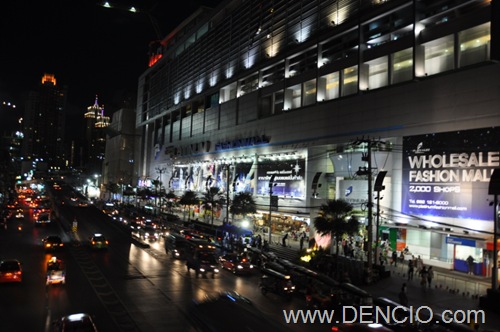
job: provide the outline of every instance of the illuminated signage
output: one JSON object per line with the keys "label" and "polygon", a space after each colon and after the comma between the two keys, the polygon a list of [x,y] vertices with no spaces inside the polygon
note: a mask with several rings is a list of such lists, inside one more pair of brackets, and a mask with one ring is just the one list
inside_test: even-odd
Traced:
{"label": "illuminated signage", "polygon": [[414,136],[403,138],[402,211],[409,214],[467,219],[492,220],[492,213],[488,203],[488,186],[494,169],[500,167],[500,128],[488,128],[471,130]]}
{"label": "illuminated signage", "polygon": [[246,147],[256,146],[270,143],[270,139],[264,135],[259,136],[254,136],[241,139],[237,139],[229,141],[220,142],[215,145],[215,151],[219,151],[237,148]]}

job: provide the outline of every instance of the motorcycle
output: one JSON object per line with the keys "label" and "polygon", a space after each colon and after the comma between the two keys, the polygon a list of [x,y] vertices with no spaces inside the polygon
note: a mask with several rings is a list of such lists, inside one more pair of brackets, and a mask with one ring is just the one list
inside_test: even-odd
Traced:
{"label": "motorcycle", "polygon": [[263,295],[265,295],[270,292],[277,294],[284,297],[289,300],[291,299],[295,291],[295,286],[292,281],[290,276],[276,271],[269,268],[261,268],[262,275],[260,280],[259,287]]}

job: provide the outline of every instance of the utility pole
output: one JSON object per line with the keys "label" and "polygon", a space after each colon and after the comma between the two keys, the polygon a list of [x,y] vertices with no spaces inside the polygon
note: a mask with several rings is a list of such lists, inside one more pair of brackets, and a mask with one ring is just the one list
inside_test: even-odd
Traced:
{"label": "utility pole", "polygon": [[366,272],[367,282],[371,283],[372,276],[373,260],[373,204],[372,175],[372,160],[371,156],[372,152],[372,147],[377,145],[381,143],[381,142],[363,138],[359,140],[357,140],[352,144],[357,145],[366,145],[367,149],[367,153],[362,153],[362,161],[365,161],[367,163],[367,167],[360,167],[356,174],[359,175],[366,175],[368,183],[368,194],[367,211],[368,215],[367,230],[367,268]]}
{"label": "utility pole", "polygon": [[[166,172],[166,167],[156,167],[155,169],[156,171],[159,175],[159,179],[160,193],[161,193],[162,175],[163,174]],[[157,187],[159,186],[156,186],[156,200],[158,199],[158,192]],[[156,202],[155,205],[155,215],[156,213],[156,209],[158,206],[157,200]],[[160,201],[160,207],[161,205],[161,199]]]}
{"label": "utility pole", "polygon": [[269,193],[270,197],[269,210],[269,233],[268,240],[269,246],[272,242],[272,231],[271,233],[272,227],[272,215],[273,205],[275,205],[277,203],[273,197],[273,192],[274,180],[276,175],[274,174],[272,174],[270,179],[269,182]]}
{"label": "utility pole", "polygon": [[229,187],[230,175],[230,165],[228,164],[224,167],[226,167],[226,206],[226,221],[229,225],[229,213],[230,195],[229,191],[230,185]]}
{"label": "utility pole", "polygon": [[498,229],[499,225],[498,214],[498,197],[497,197],[500,193],[500,169],[495,169],[492,174],[490,180],[488,192],[489,195],[494,195],[494,200],[493,204],[494,208],[493,225],[493,258],[492,281],[492,291],[498,291]]}
{"label": "utility pole", "polygon": [[[376,226],[376,237],[377,237],[376,241],[378,242],[379,231],[380,223],[380,205],[381,193],[385,188],[385,186],[383,186],[383,182],[384,178],[387,173],[387,171],[380,171],[377,176],[375,182],[374,187],[374,191],[378,192],[377,193],[377,205]],[[379,264],[378,257],[375,257],[375,265]]]}

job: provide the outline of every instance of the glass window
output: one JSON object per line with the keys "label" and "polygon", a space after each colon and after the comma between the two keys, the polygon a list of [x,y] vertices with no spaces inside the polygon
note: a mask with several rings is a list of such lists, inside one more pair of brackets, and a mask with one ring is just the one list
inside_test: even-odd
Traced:
{"label": "glass window", "polygon": [[339,91],[340,83],[339,72],[335,72],[321,77],[318,82],[318,101],[329,100],[339,98]]}
{"label": "glass window", "polygon": [[454,47],[453,34],[445,37],[423,44],[425,51],[425,71],[426,75],[431,75],[440,73],[454,69]]}
{"label": "glass window", "polygon": [[352,95],[353,94],[357,93],[358,89],[358,66],[351,66],[353,67],[346,68],[342,70],[343,77],[342,82],[342,96]]}
{"label": "glass window", "polygon": [[490,42],[491,38],[490,31],[490,23],[489,22],[479,26],[459,32],[460,53],[459,54],[459,66],[461,67],[489,60],[490,56]]}
{"label": "glass window", "polygon": [[223,103],[236,98],[237,87],[237,83],[235,82],[233,83],[228,85],[220,89],[220,103]]}
{"label": "glass window", "polygon": [[316,79],[314,79],[303,83],[303,92],[304,90],[303,96],[303,100],[302,105],[305,106],[314,104],[316,101]]}
{"label": "glass window", "polygon": [[289,87],[285,90],[284,101],[284,111],[288,111],[288,110],[301,107],[301,84],[296,85],[291,87]]}
{"label": "glass window", "polygon": [[383,56],[385,57],[378,58],[371,61],[367,62],[368,68],[368,85],[369,89],[375,89],[389,85],[388,84],[388,65],[387,56]]}
{"label": "glass window", "polygon": [[413,74],[413,48],[409,48],[392,54],[392,78],[391,83],[395,84],[406,81],[412,80]]}

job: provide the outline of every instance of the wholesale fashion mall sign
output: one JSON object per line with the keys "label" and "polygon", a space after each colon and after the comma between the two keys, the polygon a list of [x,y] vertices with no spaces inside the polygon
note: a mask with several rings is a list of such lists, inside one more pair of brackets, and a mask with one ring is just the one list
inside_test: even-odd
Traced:
{"label": "wholesale fashion mall sign", "polygon": [[462,131],[450,132],[404,137],[403,142],[402,193],[402,213],[425,216],[443,217],[482,220],[492,220],[492,211],[488,201],[488,186],[494,169],[500,167],[500,128],[487,128]]}

